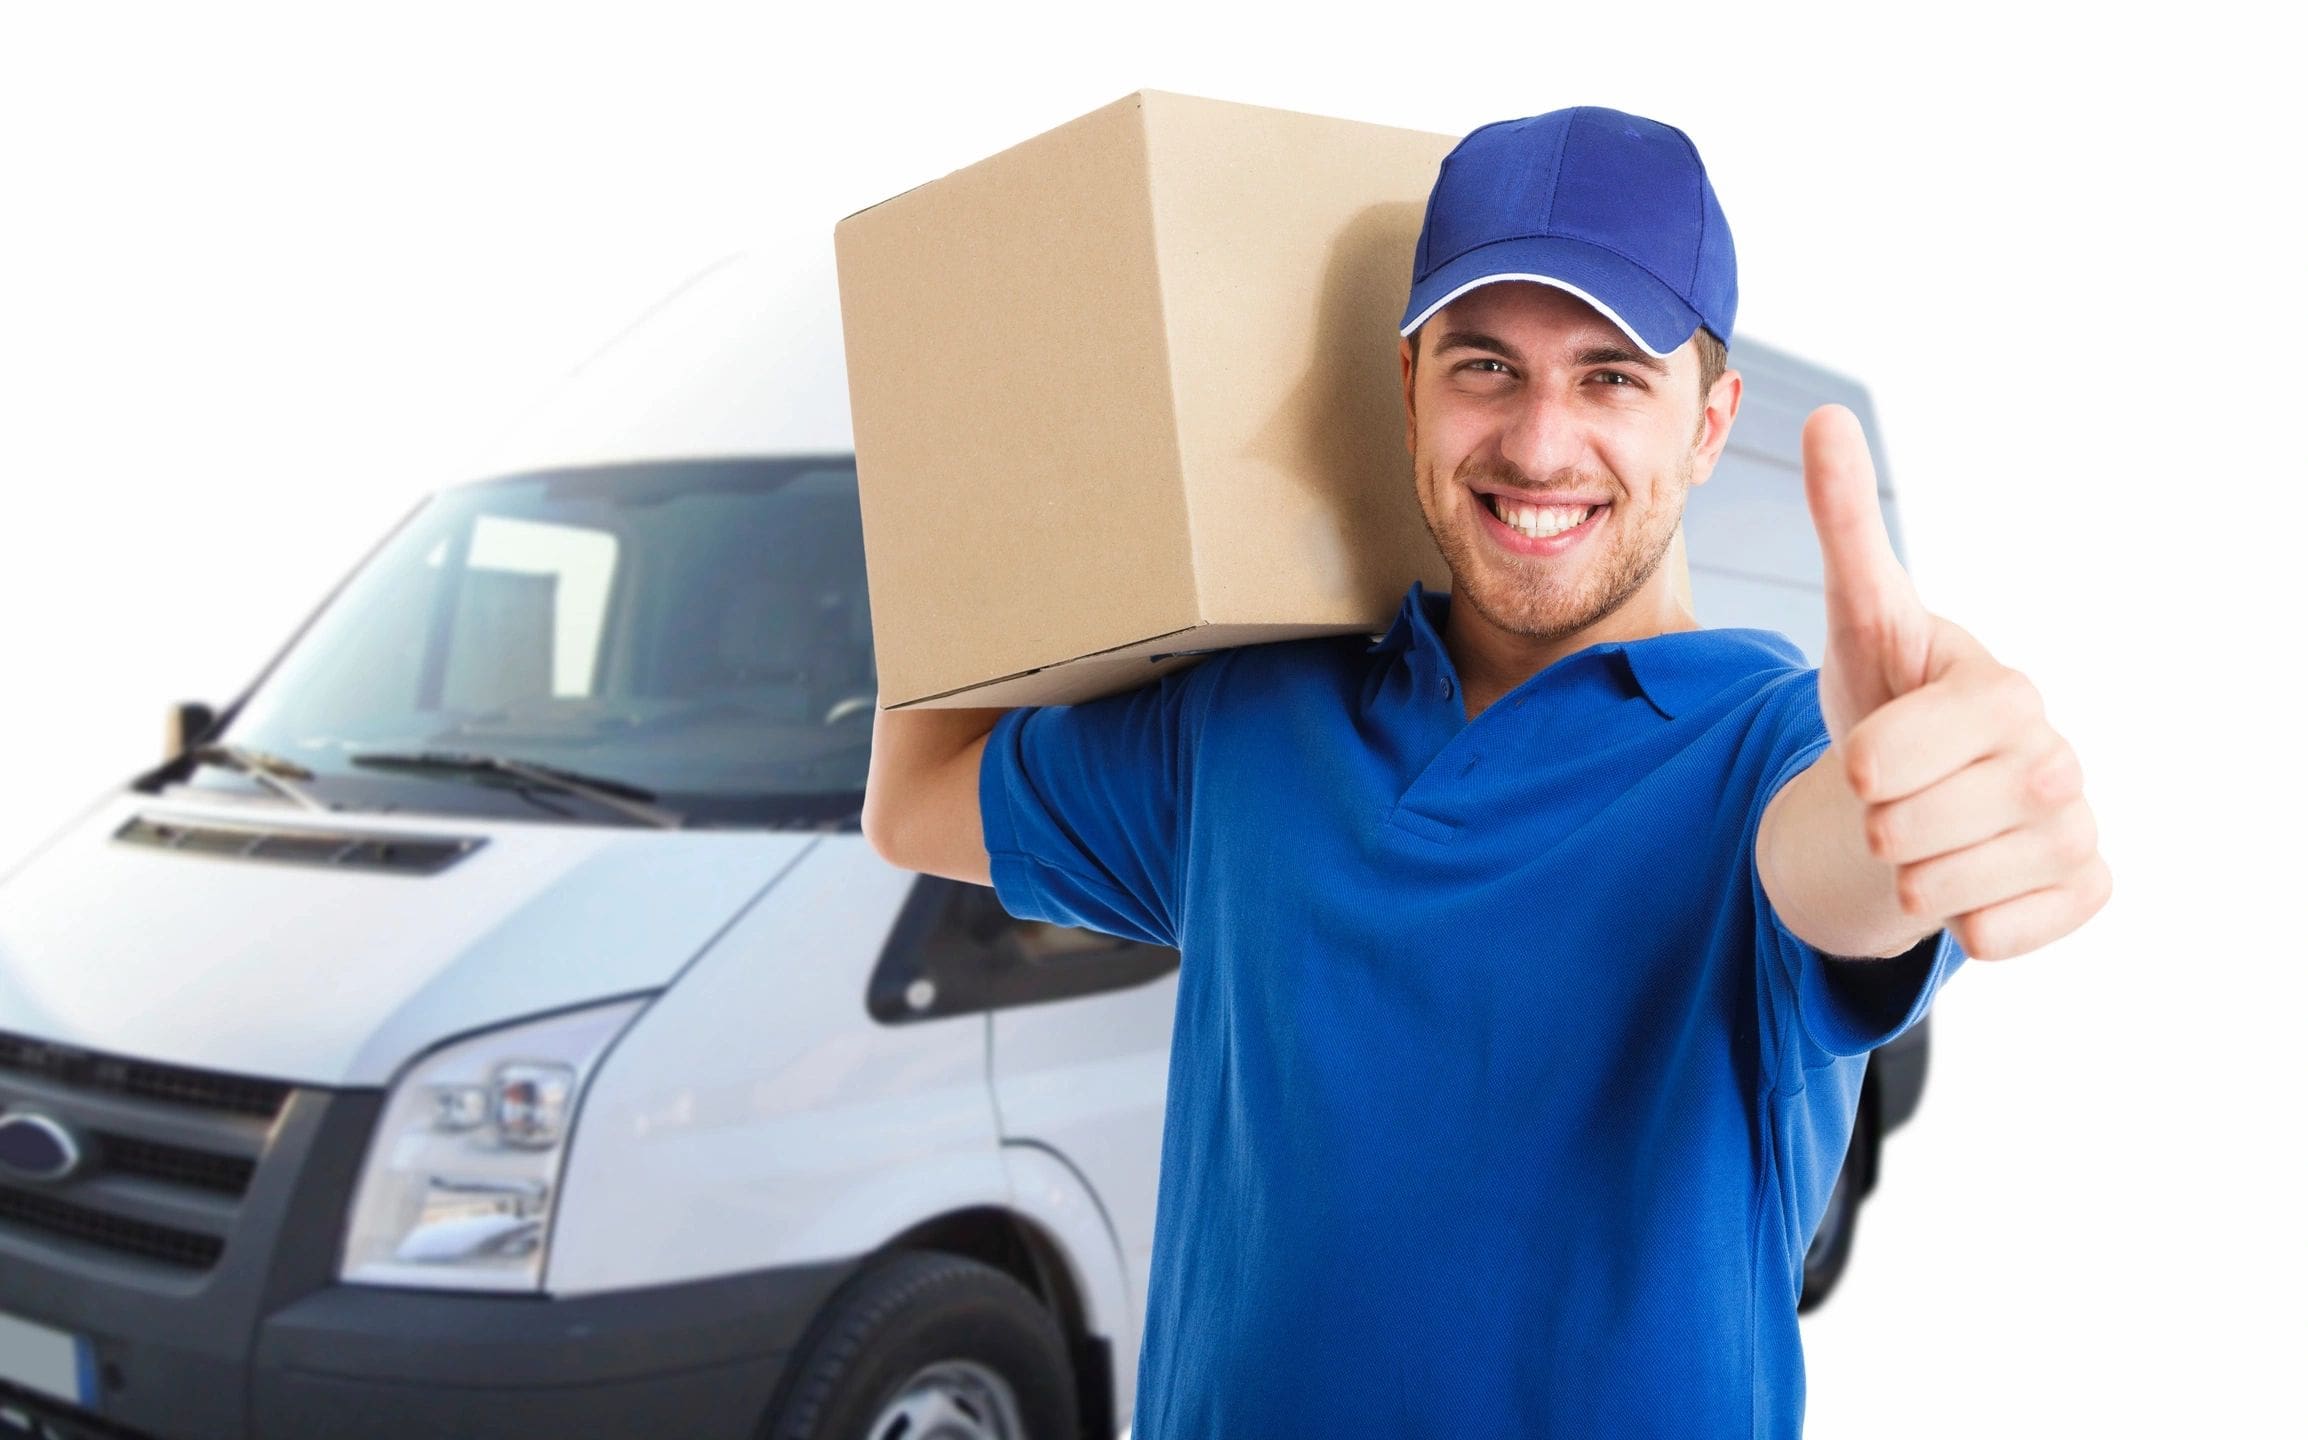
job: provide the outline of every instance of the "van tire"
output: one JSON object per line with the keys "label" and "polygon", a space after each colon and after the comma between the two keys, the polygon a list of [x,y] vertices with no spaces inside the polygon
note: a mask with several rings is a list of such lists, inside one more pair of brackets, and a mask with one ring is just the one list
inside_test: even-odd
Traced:
{"label": "van tire", "polygon": [[1023,1429],[1017,1440],[1074,1440],[1081,1430],[1074,1379],[1062,1333],[1049,1311],[1022,1285],[997,1269],[960,1256],[928,1251],[897,1251],[872,1261],[836,1291],[795,1351],[780,1400],[760,1432],[762,1440],[885,1440],[868,1428],[895,1403],[906,1384],[945,1362],[958,1362],[1005,1381]]}

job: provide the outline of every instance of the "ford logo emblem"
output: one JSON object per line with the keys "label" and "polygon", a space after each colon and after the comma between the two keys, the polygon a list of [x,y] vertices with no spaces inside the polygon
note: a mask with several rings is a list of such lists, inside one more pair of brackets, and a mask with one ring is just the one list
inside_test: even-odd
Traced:
{"label": "ford logo emblem", "polygon": [[82,1163],[82,1150],[70,1131],[48,1116],[30,1112],[11,1112],[0,1116],[0,1173],[39,1182],[54,1182],[70,1177]]}

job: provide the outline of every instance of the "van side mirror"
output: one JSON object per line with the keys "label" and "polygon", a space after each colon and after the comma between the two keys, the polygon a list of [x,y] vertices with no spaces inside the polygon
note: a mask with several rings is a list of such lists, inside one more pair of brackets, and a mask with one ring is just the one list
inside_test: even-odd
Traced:
{"label": "van side mirror", "polygon": [[192,745],[198,742],[215,723],[215,713],[209,705],[199,702],[178,702],[170,707],[166,718],[163,763],[176,760]]}

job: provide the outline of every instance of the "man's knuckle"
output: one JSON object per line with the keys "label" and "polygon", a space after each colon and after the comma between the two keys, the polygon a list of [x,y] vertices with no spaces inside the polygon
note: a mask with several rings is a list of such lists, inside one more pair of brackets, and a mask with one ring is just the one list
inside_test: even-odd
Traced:
{"label": "man's knuckle", "polygon": [[1848,788],[1863,799],[1872,798],[1879,771],[1876,754],[1877,747],[1871,735],[1863,735],[1855,731],[1847,740],[1844,757],[1844,778]]}
{"label": "man's knuckle", "polygon": [[1925,913],[1930,889],[1928,878],[1911,873],[1902,875],[1897,883],[1897,894],[1899,903],[1903,911],[1916,914]]}
{"label": "man's knuckle", "polygon": [[2084,865],[2096,855],[2098,836],[2096,818],[2087,806],[2072,805],[2065,813],[2066,818],[2059,831],[2057,857],[2067,867],[2076,868]]}
{"label": "man's knuckle", "polygon": [[2042,698],[2037,686],[2021,671],[1999,666],[2000,672],[1992,683],[1996,703],[2003,717],[2016,726],[2041,717],[2043,713]]}
{"label": "man's knuckle", "polygon": [[2080,852],[2073,826],[2063,822],[2054,823],[2046,832],[2041,832],[2036,848],[2045,858],[2049,870],[2056,873],[2069,871],[2081,865],[2088,856],[2088,852]]}
{"label": "man's knuckle", "polygon": [[2028,798],[2040,809],[2053,807],[2074,798],[2080,791],[2080,769],[2070,748],[2063,741],[2030,764],[2025,778]]}

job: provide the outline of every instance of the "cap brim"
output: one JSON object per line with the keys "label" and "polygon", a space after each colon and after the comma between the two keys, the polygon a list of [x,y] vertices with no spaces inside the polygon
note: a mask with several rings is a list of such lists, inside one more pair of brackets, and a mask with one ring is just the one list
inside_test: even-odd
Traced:
{"label": "cap brim", "polygon": [[1565,237],[1533,236],[1490,242],[1454,259],[1414,285],[1399,333],[1406,337],[1445,305],[1478,286],[1512,279],[1549,285],[1579,297],[1618,327],[1648,354],[1661,359],[1682,346],[1703,323],[1701,316],[1663,283],[1641,267],[1600,246]]}

